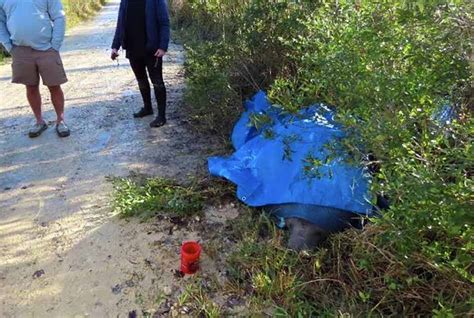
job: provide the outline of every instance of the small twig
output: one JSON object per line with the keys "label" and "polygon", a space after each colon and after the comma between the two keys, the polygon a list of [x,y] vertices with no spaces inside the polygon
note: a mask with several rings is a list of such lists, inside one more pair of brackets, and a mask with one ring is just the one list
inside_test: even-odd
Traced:
{"label": "small twig", "polygon": [[371,246],[377,250],[389,263],[394,263],[403,264],[402,262],[396,261],[394,260],[394,256],[390,254],[393,257],[390,257],[383,251],[378,247],[372,243],[371,242],[367,242],[367,244]]}
{"label": "small twig", "polygon": [[313,280],[309,281],[296,285],[296,287],[302,287],[306,285],[314,283],[327,281],[336,282],[345,287],[345,283],[339,280],[333,279],[315,279],[317,280]]}
{"label": "small twig", "polygon": [[380,304],[383,304],[381,303],[385,300],[386,296],[385,294],[380,301],[370,310],[370,314],[372,314],[377,308]]}

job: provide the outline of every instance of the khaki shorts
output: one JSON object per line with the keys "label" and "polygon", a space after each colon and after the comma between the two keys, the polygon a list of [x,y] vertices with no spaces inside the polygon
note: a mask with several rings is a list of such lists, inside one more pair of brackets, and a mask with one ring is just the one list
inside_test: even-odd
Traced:
{"label": "khaki shorts", "polygon": [[21,46],[14,46],[11,52],[13,62],[12,63],[12,83],[22,84],[30,86],[35,86],[39,85],[39,81],[40,75],[44,85],[49,86],[57,86],[65,83],[68,81],[66,75],[59,52],[51,49],[44,51],[35,50],[29,47]]}

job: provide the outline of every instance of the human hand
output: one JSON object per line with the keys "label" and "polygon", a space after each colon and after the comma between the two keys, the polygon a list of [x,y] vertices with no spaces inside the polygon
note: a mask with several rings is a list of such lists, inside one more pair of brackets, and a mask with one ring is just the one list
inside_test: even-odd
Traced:
{"label": "human hand", "polygon": [[154,55],[155,57],[160,58],[161,58],[166,55],[166,51],[162,49],[158,49]]}
{"label": "human hand", "polygon": [[119,56],[118,50],[116,49],[112,49],[111,55],[111,59],[114,60],[116,60]]}

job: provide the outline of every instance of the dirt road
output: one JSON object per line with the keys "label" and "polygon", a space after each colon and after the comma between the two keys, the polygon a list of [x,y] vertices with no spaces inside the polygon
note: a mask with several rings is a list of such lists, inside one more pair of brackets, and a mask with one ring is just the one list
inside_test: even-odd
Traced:
{"label": "dirt road", "polygon": [[[141,224],[135,221],[124,222],[114,215],[108,205],[111,187],[105,176],[126,176],[132,171],[162,176],[183,178],[205,165],[204,144],[188,130],[180,112],[181,99],[183,88],[183,49],[174,43],[165,61],[164,75],[169,95],[169,124],[161,129],[149,129],[148,124],[152,118],[137,120],[132,118],[132,113],[140,107],[141,100],[126,59],[122,56],[118,65],[109,60],[109,51],[119,0],[111,0],[94,20],[83,24],[69,32],[62,51],[65,67],[70,81],[64,88],[67,101],[67,121],[72,129],[71,137],[59,140],[52,125],[39,139],[29,139],[26,134],[32,118],[22,87],[10,84],[10,65],[0,65],[0,317],[128,317],[129,312],[154,306],[163,289],[169,294],[169,286],[174,293],[172,268],[176,268],[180,239],[194,238],[198,234],[181,232],[172,243],[153,224]],[[54,120],[53,109],[44,90],[46,120]],[[166,238],[168,244],[160,245]]]}

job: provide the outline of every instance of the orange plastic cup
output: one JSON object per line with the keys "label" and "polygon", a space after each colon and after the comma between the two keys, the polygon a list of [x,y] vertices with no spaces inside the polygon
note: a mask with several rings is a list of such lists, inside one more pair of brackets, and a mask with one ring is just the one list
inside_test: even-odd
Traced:
{"label": "orange plastic cup", "polygon": [[199,268],[199,261],[202,248],[197,242],[193,241],[189,241],[183,243],[181,250],[181,263],[180,270],[185,274],[193,274],[197,272]]}

